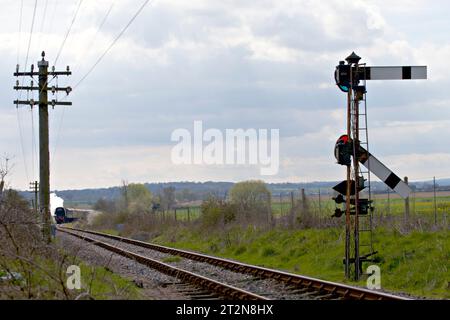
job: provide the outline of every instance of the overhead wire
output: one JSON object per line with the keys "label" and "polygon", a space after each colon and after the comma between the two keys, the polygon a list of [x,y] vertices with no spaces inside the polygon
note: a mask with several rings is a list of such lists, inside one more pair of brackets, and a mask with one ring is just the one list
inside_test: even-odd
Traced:
{"label": "overhead wire", "polygon": [[[53,29],[53,25],[56,12],[57,7],[59,2],[57,1],[59,0],[54,0],[53,11],[50,19],[49,32]],[[45,45],[44,47],[46,48],[48,44],[49,37],[49,33],[47,33],[45,39]]]}
{"label": "overhead wire", "polygon": [[29,53],[31,45],[33,32],[34,28],[34,24],[35,20],[36,12],[38,1],[36,0],[35,1],[33,12],[31,27],[28,44],[26,56],[24,67],[26,68],[27,66],[29,55]]}
{"label": "overhead wire", "polygon": [[[54,65],[56,65],[59,58],[61,54],[73,26],[78,15],[79,10],[83,1],[84,0],[79,0],[78,4],[75,11],[74,15],[67,31],[58,51],[56,58],[54,62]],[[47,83],[45,83],[42,89],[47,88],[48,84],[52,82],[55,77],[53,77],[49,82],[47,79]],[[56,8],[56,4],[54,10],[55,13]],[[53,16],[52,18],[52,25],[53,23]],[[63,112],[64,114],[64,110],[63,108]]]}
{"label": "overhead wire", "polygon": [[[87,47],[86,51],[83,54],[84,57],[88,52],[90,52],[95,41],[98,35],[105,24],[116,2],[117,1],[113,1],[99,25],[94,36]],[[62,125],[64,120],[65,112],[66,108],[63,108],[60,119],[59,118],[59,123],[57,131],[57,141],[55,145],[54,151],[54,155],[56,151],[56,145],[58,144],[59,140],[60,133],[62,128]],[[76,70],[76,66],[72,68]]]}
{"label": "overhead wire", "polygon": [[[154,0],[150,1],[151,0],[145,0],[136,12],[120,32],[113,40],[103,53],[99,57],[91,67],[75,85],[73,88],[74,89],[78,87],[94,70],[112,48],[123,35],[130,26],[139,15],[148,3],[150,2],[150,4],[154,2]],[[64,113],[65,109],[64,107],[60,124],[58,131],[53,154],[55,154],[58,146],[61,133],[62,123],[64,119]],[[60,101],[64,101],[68,97],[67,93]]]}
{"label": "overhead wire", "polygon": [[[22,153],[24,164],[25,173],[28,181],[29,180],[28,167],[26,159],[26,155],[25,150],[22,129],[22,122],[20,116],[18,105],[16,107],[16,112],[18,121],[20,140]],[[28,42],[27,50],[24,67],[25,71],[28,63],[29,53],[31,45],[34,27],[35,20],[38,1],[35,0],[33,12],[32,17],[31,28],[29,37]],[[19,26],[20,34],[21,32],[22,19],[23,9],[23,1],[21,1],[20,17]],[[23,91],[19,91],[19,101]],[[21,36],[19,36],[19,45],[18,50],[20,50],[20,40]],[[24,81],[24,78],[22,78],[22,86]],[[17,55],[19,61],[19,51]]]}
{"label": "overhead wire", "polygon": [[[96,61],[84,76],[77,82],[73,88],[74,89],[80,85],[92,72],[96,67],[103,59],[125,32],[134,21],[144,8],[150,1],[151,0],[145,0],[143,3],[134,15],[121,31],[111,43],[103,53]],[[153,2],[152,0],[151,3]]]}
{"label": "overhead wire", "polygon": [[[105,15],[102,20],[97,29],[93,37],[82,54],[79,56],[83,57],[87,56],[90,52],[94,46],[92,45],[94,44],[96,40],[98,35],[105,24],[116,2],[116,0],[114,0],[111,4]],[[75,70],[78,65],[76,65],[72,68]]]}
{"label": "overhead wire", "polygon": [[20,4],[19,19],[19,34],[18,38],[17,55],[17,64],[19,64],[19,60],[20,48],[21,42],[22,26],[23,8],[23,0],[21,0]]}
{"label": "overhead wire", "polygon": [[66,42],[69,35],[76,19],[83,0],[79,0],[78,5],[76,9],[75,13],[73,17],[70,25],[62,42],[55,60],[54,65],[56,65],[58,61]]}
{"label": "overhead wire", "polygon": [[39,34],[38,47],[40,49],[42,48],[40,48],[42,41],[42,36],[44,31],[44,27],[46,20],[47,10],[48,4],[48,0],[46,0],[45,3],[44,7],[44,11],[40,26]]}

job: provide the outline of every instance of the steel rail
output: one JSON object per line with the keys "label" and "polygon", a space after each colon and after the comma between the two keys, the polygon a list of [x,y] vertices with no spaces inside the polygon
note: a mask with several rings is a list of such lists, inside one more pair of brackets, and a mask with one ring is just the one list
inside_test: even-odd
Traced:
{"label": "steel rail", "polygon": [[226,259],[189,251],[150,243],[95,231],[64,227],[59,227],[60,230],[66,229],[96,235],[149,249],[164,253],[178,256],[192,260],[202,262],[221,267],[225,269],[244,274],[250,274],[256,277],[276,280],[291,285],[316,291],[334,295],[341,299],[354,300],[411,300],[409,298],[347,285],[318,279],[310,277],[262,267]]}
{"label": "steel rail", "polygon": [[171,276],[194,285],[208,290],[219,295],[230,298],[234,300],[269,300],[268,298],[252,293],[218,281],[184,270],[167,264],[112,245],[77,233],[72,231],[68,228],[62,228],[58,227],[57,230],[74,236],[83,240],[127,258],[131,259],[167,275]]}

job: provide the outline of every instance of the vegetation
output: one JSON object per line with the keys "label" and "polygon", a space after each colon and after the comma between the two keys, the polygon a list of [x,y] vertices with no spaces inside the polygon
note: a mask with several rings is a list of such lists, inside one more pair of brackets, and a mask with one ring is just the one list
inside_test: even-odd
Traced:
{"label": "vegetation", "polygon": [[235,184],[230,191],[230,202],[235,206],[238,216],[246,220],[255,220],[259,221],[267,219],[270,223],[271,215],[271,194],[266,185],[263,181],[245,181]]}
{"label": "vegetation", "polygon": [[[345,282],[343,275],[344,219],[330,218],[336,204],[328,198],[309,197],[303,198],[286,196],[277,203],[277,197],[272,197],[266,185],[260,181],[250,181],[236,184],[230,191],[228,200],[212,196],[203,201],[198,218],[186,219],[187,211],[178,210],[176,220],[174,212],[139,214],[124,212],[114,214],[106,213],[97,217],[92,227],[112,233],[205,253],[234,259],[249,263],[288,271],[332,281]],[[375,258],[381,268],[383,288],[432,298],[449,298],[448,275],[448,262],[450,257],[447,216],[449,209],[450,198],[442,197],[437,199],[437,209],[436,222],[434,216],[434,202],[425,197],[411,197],[411,214],[407,220],[404,214],[404,202],[400,199],[389,199],[389,211],[386,207],[387,199],[378,197],[375,203],[377,209],[374,221],[374,248],[380,252]],[[269,212],[273,219],[266,219],[264,212]],[[364,279],[358,285],[365,286]]]}
{"label": "vegetation", "polygon": [[[152,240],[161,244],[229,258],[252,264],[278,269],[338,282],[346,282],[343,276],[343,251],[344,237],[343,230],[339,228],[298,230],[275,229],[267,230],[236,226],[225,232],[193,232],[187,228],[177,228],[175,233],[168,230]],[[448,263],[450,259],[450,239],[446,230],[435,232],[420,232],[416,231],[403,235],[397,231],[384,228],[378,229],[375,235],[375,246],[380,252],[377,258],[381,271],[382,289],[431,298],[450,298],[449,282],[450,274]],[[366,282],[362,281],[356,284],[364,286]]]}
{"label": "vegetation", "polygon": [[[104,269],[83,264],[76,256],[70,255],[61,249],[56,243],[48,244],[44,241],[38,224],[38,220],[33,211],[28,208],[28,204],[16,191],[8,190],[1,193],[0,206],[0,257],[0,299],[101,299],[134,298],[138,297],[138,291],[130,282]],[[82,280],[80,290],[69,290],[66,285],[67,275],[66,270],[69,265],[76,265],[81,268]]]}

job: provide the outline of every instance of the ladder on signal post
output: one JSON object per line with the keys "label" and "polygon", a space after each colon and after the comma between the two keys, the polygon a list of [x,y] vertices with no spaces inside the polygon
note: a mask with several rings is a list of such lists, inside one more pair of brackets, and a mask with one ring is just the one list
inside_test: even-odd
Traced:
{"label": "ladder on signal post", "polygon": [[[359,252],[358,252],[360,263],[370,261],[372,256],[377,253],[374,249],[373,238],[373,224],[374,208],[372,205],[371,174],[370,169],[359,165],[359,170],[358,175],[355,171],[355,179],[360,178],[366,188],[362,195],[368,199],[369,207],[366,214],[358,216],[357,240],[359,248]],[[360,97],[354,96],[353,102],[355,107],[354,119],[358,118],[358,124],[354,131],[357,130],[357,135],[355,131],[353,135],[358,137],[359,141],[359,146],[370,152],[369,143],[368,114],[367,105],[367,94],[365,90]],[[363,88],[366,88],[367,76],[365,73],[363,79],[361,80]],[[366,68],[366,63],[357,65],[365,72]]]}
{"label": "ladder on signal post", "polygon": [[[345,204],[346,231],[345,244],[345,256],[344,260],[346,277],[350,278],[352,264],[353,266],[355,280],[359,280],[362,273],[362,263],[366,261],[373,261],[372,257],[375,253],[373,246],[373,211],[371,191],[371,172],[403,198],[408,198],[411,191],[410,187],[380,161],[369,152],[368,128],[366,94],[366,80],[410,80],[427,79],[427,66],[414,66],[370,67],[359,63],[361,58],[353,52],[345,61],[340,61],[335,72],[336,83],[340,90],[347,93],[347,134],[340,137],[336,143],[335,150],[335,155],[340,165],[347,166],[347,179],[332,188],[340,194],[333,199],[338,204]],[[340,218],[344,213],[340,208],[336,208],[334,217]],[[360,192],[368,187],[366,192],[361,193],[361,197],[369,197],[360,199]],[[364,166],[367,170],[361,169]]]}
{"label": "ladder on signal post", "polygon": [[[371,261],[370,259],[375,253],[373,247],[373,219],[372,202],[370,182],[370,172],[369,168],[363,169],[359,161],[361,148],[369,150],[366,92],[366,82],[364,76],[361,85],[355,86],[351,92],[350,122],[353,151],[353,165],[351,168],[351,174],[352,178],[355,182],[354,187],[355,189],[354,194],[351,198],[353,202],[353,212],[350,221],[352,225],[353,235],[353,241],[350,242],[350,254],[349,258],[355,265],[355,275],[357,279],[362,272],[362,266],[363,262]],[[365,64],[355,64],[356,70],[365,70]],[[362,192],[363,189],[367,191]]]}

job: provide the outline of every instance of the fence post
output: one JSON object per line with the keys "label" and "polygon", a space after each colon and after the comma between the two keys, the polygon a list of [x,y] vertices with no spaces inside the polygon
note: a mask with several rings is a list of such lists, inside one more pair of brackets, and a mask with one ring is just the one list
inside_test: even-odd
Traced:
{"label": "fence post", "polygon": [[294,193],[292,190],[290,194],[291,198],[291,223],[292,227],[294,227],[296,223],[296,213],[294,207]]}
{"label": "fence post", "polygon": [[280,211],[280,216],[283,216],[283,210],[282,199],[282,195],[281,191],[279,195]]}
{"label": "fence post", "polygon": [[436,177],[433,177],[433,184],[434,200],[434,221],[436,227],[437,225],[437,208],[436,191]]}
{"label": "fence post", "polygon": [[[409,221],[410,213],[410,201],[409,197],[405,199],[405,221]],[[404,180],[405,183],[408,184],[408,177],[405,177]]]}
{"label": "fence post", "polygon": [[323,216],[322,215],[322,211],[321,200],[321,190],[319,187],[318,193],[319,209],[319,217]]}
{"label": "fence post", "polygon": [[388,187],[387,191],[388,195],[388,206],[387,215],[391,216],[390,215],[390,190]]}
{"label": "fence post", "polygon": [[307,206],[307,202],[306,198],[305,189],[302,188],[301,190],[302,204],[303,213],[304,215],[306,214],[308,209]]}

